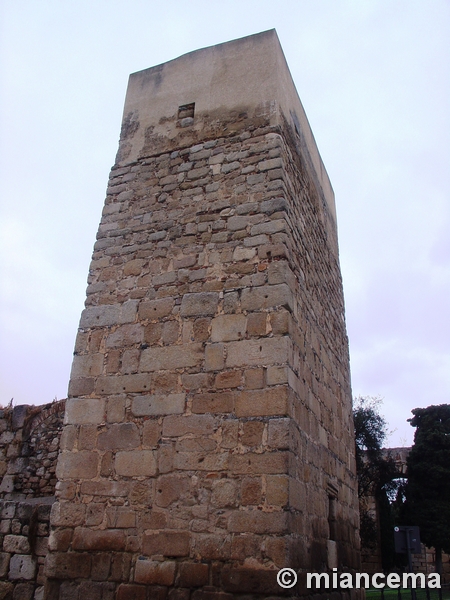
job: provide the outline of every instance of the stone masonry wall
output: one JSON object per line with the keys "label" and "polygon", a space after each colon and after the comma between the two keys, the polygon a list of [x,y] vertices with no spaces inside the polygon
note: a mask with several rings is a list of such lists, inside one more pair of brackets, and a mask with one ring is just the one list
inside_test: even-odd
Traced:
{"label": "stone masonry wall", "polygon": [[[266,598],[268,593],[281,595],[274,578],[279,567],[326,569],[335,565],[357,567],[357,509],[355,505],[348,363],[340,275],[336,256],[327,248],[324,207],[295,152],[292,132],[245,121],[237,132],[178,150],[148,157],[126,167],[113,169],[90,271],[87,302],[77,339],[58,468],[58,501],[52,509],[53,530],[46,570],[49,579],[46,598],[91,597],[130,599],[163,598],[202,600]],[[328,512],[331,500],[336,504],[333,520]]]}
{"label": "stone masonry wall", "polygon": [[0,475],[2,479],[0,486],[0,497],[8,499],[21,497],[22,499],[53,496],[57,480],[55,473],[65,405],[65,399],[40,406],[22,405],[0,409]]}
{"label": "stone masonry wall", "polygon": [[56,477],[55,472],[65,404],[64,400],[37,407],[24,405],[0,409],[0,474],[2,478],[0,485],[0,598],[7,600],[38,600],[43,597],[44,587],[44,562],[48,547],[50,510],[55,498]]}

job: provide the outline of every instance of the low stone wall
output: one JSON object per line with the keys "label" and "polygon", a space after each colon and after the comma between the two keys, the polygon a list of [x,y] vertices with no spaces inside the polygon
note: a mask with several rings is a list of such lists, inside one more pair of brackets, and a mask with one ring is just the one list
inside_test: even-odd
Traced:
{"label": "low stone wall", "polygon": [[6,600],[39,600],[43,597],[44,585],[44,561],[47,553],[51,504],[55,501],[55,497],[41,498],[24,501],[0,500],[0,598]]}
{"label": "low stone wall", "polygon": [[53,496],[57,480],[55,475],[65,404],[65,399],[40,406],[21,405],[13,407],[0,408],[0,475],[2,479],[0,485],[0,498],[7,499],[24,499]]}
{"label": "low stone wall", "polygon": [[44,592],[44,563],[48,546],[50,511],[55,498],[56,478],[55,474],[65,405],[65,399],[40,406],[21,405],[13,407],[0,408],[0,600],[41,600]]}

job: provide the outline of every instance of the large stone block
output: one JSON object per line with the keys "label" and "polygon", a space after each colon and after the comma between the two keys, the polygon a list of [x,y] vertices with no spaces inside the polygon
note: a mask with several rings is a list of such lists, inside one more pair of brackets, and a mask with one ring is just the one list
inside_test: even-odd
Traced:
{"label": "large stone block", "polygon": [[64,424],[99,424],[105,422],[105,402],[103,399],[95,398],[69,398],[66,402],[65,409]]}
{"label": "large stone block", "polygon": [[145,319],[154,320],[160,319],[169,315],[172,313],[174,305],[174,300],[171,298],[164,298],[155,300],[148,301],[144,301],[140,304],[139,309],[139,318],[145,320]]}
{"label": "large stone block", "polygon": [[216,392],[212,393],[197,394],[193,397],[192,404],[192,412],[195,413],[205,414],[210,413],[229,413],[233,412],[235,403],[235,394],[232,392]]}
{"label": "large stone block", "polygon": [[136,563],[134,579],[136,583],[140,583],[149,585],[154,584],[158,584],[166,586],[172,585],[175,579],[176,565],[177,564],[173,561],[158,562],[139,558]]}
{"label": "large stone block", "polygon": [[35,558],[27,554],[15,554],[10,558],[8,580],[33,580],[35,576],[37,564]]}
{"label": "large stone block", "polygon": [[231,550],[231,535],[207,534],[195,534],[193,542],[193,552],[195,557],[206,560],[227,560],[230,558]]}
{"label": "large stone block", "polygon": [[208,584],[209,580],[209,565],[201,563],[181,563],[180,568],[180,572],[179,583],[181,587],[190,588],[203,586]]}
{"label": "large stone block", "polygon": [[189,433],[193,434],[208,435],[212,434],[214,431],[216,423],[214,418],[209,415],[193,415],[187,416],[176,415],[165,417],[163,421],[163,436],[176,437],[185,435]]}
{"label": "large stone block", "polygon": [[202,292],[200,293],[189,293],[184,295],[182,301],[180,314],[185,317],[194,316],[198,316],[215,315],[217,311],[219,299],[219,294],[215,292]]}
{"label": "large stone block", "polygon": [[190,478],[183,475],[174,474],[172,475],[164,475],[158,478],[156,489],[156,494],[155,505],[166,508],[188,493],[190,486]]}
{"label": "large stone block", "polygon": [[271,416],[284,415],[288,414],[288,391],[286,386],[277,386],[277,387],[260,390],[256,390],[242,391],[237,395],[235,405],[235,412],[238,417]]}
{"label": "large stone block", "polygon": [[61,553],[50,553],[46,556],[44,573],[48,577],[58,579],[67,579],[72,580],[80,578],[89,578],[91,570],[91,554],[84,552],[71,552]]}
{"label": "large stone block", "polygon": [[219,342],[237,340],[241,339],[245,337],[246,325],[247,319],[245,315],[239,314],[226,314],[224,315],[220,315],[214,318],[211,323],[212,327],[211,332],[211,338],[212,342]]}
{"label": "large stone block", "polygon": [[52,505],[51,514],[51,523],[56,526],[61,527],[72,527],[83,524],[85,520],[86,510],[86,504],[77,504],[70,502],[56,502]]}
{"label": "large stone block", "polygon": [[83,481],[81,484],[81,493],[90,496],[121,497],[128,496],[130,489],[130,484],[126,481],[98,480],[100,481]]}
{"label": "large stone block", "polygon": [[155,447],[158,443],[160,439],[162,430],[162,425],[156,420],[148,420],[144,422],[143,429],[143,445],[147,447]]}
{"label": "large stone block", "polygon": [[99,434],[97,444],[99,449],[104,450],[111,450],[115,449],[119,450],[124,449],[132,449],[137,447],[140,443],[139,431],[135,423],[122,423],[120,424],[114,424],[107,426],[107,430]]}
{"label": "large stone block", "polygon": [[82,313],[80,321],[80,328],[83,329],[94,327],[103,327],[134,322],[137,312],[138,304],[138,300],[129,300],[121,304],[92,306],[85,309]]}
{"label": "large stone block", "polygon": [[177,346],[159,347],[154,347],[148,348],[142,351],[140,363],[140,369],[147,372],[177,369],[196,366],[202,361],[204,356],[202,344],[195,343]]}
{"label": "large stone block", "polygon": [[282,284],[262,286],[243,289],[241,297],[241,305],[243,310],[249,310],[253,311],[278,307],[285,307],[291,310],[294,308],[293,295],[291,290],[287,284],[283,283]]}
{"label": "large stone block", "polygon": [[132,346],[135,344],[140,344],[144,338],[144,328],[138,323],[129,323],[131,324],[119,326],[113,333],[110,333],[106,339],[106,348],[123,348],[127,346]]}
{"label": "large stone block", "polygon": [[140,373],[136,374],[103,376],[97,378],[95,385],[95,390],[97,394],[113,395],[117,394],[136,393],[148,391],[151,387],[151,383],[150,376],[146,373]]}
{"label": "large stone block", "polygon": [[166,531],[158,533],[145,533],[143,539],[142,545],[143,553],[149,556],[156,555],[162,555],[170,557],[180,557],[189,555],[190,545],[190,533],[186,531]]}
{"label": "large stone block", "polygon": [[233,474],[267,474],[288,473],[288,452],[266,452],[262,454],[252,452],[244,454],[230,456],[230,469]]}
{"label": "large stone block", "polygon": [[3,542],[3,548],[4,552],[14,553],[21,554],[25,554],[30,553],[30,547],[28,539],[26,536],[18,535],[5,535]]}
{"label": "large stone block", "polygon": [[77,550],[102,551],[117,551],[125,549],[126,537],[124,531],[119,529],[94,530],[84,527],[77,527],[74,532],[72,544],[72,549]]}
{"label": "large stone block", "polygon": [[115,459],[115,470],[118,475],[127,477],[152,476],[156,474],[157,467],[154,452],[150,450],[137,450],[133,451],[125,451],[117,452]]}
{"label": "large stone block", "polygon": [[266,513],[256,510],[244,511],[233,511],[228,522],[228,528],[230,532],[237,533],[279,534],[287,533],[288,529],[288,524],[287,513],[283,512],[268,512]]}
{"label": "large stone block", "polygon": [[273,448],[284,449],[288,449],[290,445],[290,426],[291,420],[288,418],[281,418],[279,419],[270,419],[268,427],[268,444]]}
{"label": "large stone block", "polygon": [[28,409],[28,405],[18,405],[13,407],[12,411],[11,424],[13,430],[16,430],[20,428],[24,425]]}
{"label": "large stone block", "polygon": [[56,476],[60,479],[91,479],[95,477],[98,471],[99,457],[97,453],[84,450],[77,452],[64,452],[59,455],[56,471]]}
{"label": "large stone block", "polygon": [[212,344],[207,344],[205,350],[205,367],[206,371],[217,371],[223,369],[225,364],[225,356],[224,352],[225,346],[221,343],[216,343]]}
{"label": "large stone block", "polygon": [[179,414],[184,412],[185,406],[185,394],[181,393],[182,394],[166,394],[138,396],[133,399],[132,404],[132,413],[136,416],[150,416],[174,414]]}
{"label": "large stone block", "polygon": [[104,357],[104,354],[100,353],[94,353],[96,354],[82,355],[74,355],[70,377],[73,379],[85,377],[94,377],[99,375],[102,373]]}
{"label": "large stone block", "polygon": [[146,591],[146,587],[142,585],[128,584],[122,584],[118,586],[117,595],[117,600],[146,600],[147,596]]}
{"label": "large stone block", "polygon": [[230,368],[242,366],[255,366],[279,364],[287,363],[289,343],[287,336],[270,338],[241,340],[243,341],[230,342],[226,344],[227,348],[226,366]]}

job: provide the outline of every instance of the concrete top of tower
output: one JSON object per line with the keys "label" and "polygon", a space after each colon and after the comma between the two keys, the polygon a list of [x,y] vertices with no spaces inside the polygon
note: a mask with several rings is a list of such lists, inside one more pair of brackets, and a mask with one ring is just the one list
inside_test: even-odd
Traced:
{"label": "concrete top of tower", "polygon": [[275,29],[263,32],[191,52],[165,63],[131,74],[126,95],[119,148],[116,164],[122,166],[142,158],[188,146],[202,141],[240,132],[253,123],[257,125],[289,125],[296,139],[296,145],[335,221],[334,194],[305,113],[295,87]]}

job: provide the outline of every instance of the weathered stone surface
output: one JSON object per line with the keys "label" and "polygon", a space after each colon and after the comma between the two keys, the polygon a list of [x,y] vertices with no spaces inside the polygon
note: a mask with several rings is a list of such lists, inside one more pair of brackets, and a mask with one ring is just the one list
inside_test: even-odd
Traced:
{"label": "weathered stone surface", "polygon": [[211,340],[214,342],[221,342],[242,339],[245,335],[247,318],[243,315],[239,314],[240,315],[220,315],[212,320]]}
{"label": "weathered stone surface", "polygon": [[36,568],[36,562],[34,558],[30,555],[26,554],[15,554],[10,558],[9,568],[9,572],[8,576],[9,580],[33,580],[35,576]]}
{"label": "weathered stone surface", "polygon": [[287,284],[283,283],[283,284],[263,286],[244,289],[241,298],[241,303],[242,309],[249,310],[258,310],[272,308],[279,306],[288,308],[293,311],[293,298],[292,291]]}
{"label": "weathered stone surface", "polygon": [[230,458],[230,470],[235,474],[278,473],[287,473],[288,463],[288,457],[286,452],[273,452],[263,454],[249,453],[242,455],[232,455]]}
{"label": "weathered stone surface", "polygon": [[[144,338],[144,328],[138,323],[134,323],[129,325],[123,325],[115,330],[114,333],[110,333],[106,339],[106,348],[122,348],[125,346],[132,346],[135,344],[140,344]],[[139,306],[139,311],[142,309]]]}
{"label": "weathered stone surface", "polygon": [[115,529],[101,530],[94,530],[83,527],[75,528],[72,544],[73,549],[78,550],[112,551],[124,550],[125,546],[125,535],[124,531]]}
{"label": "weathered stone surface", "polygon": [[143,429],[143,445],[149,447],[155,447],[158,443],[162,432],[162,428],[159,422],[155,420],[148,420],[144,422]]}
{"label": "weathered stone surface", "polygon": [[163,419],[163,436],[182,436],[188,433],[194,434],[207,435],[213,433],[215,426],[215,421],[213,417],[209,415],[193,415],[189,416],[168,416]]}
{"label": "weathered stone surface", "polygon": [[212,393],[198,394],[193,397],[192,404],[192,412],[204,414],[209,413],[229,413],[233,412],[235,403],[235,395],[231,392],[219,392]]}
{"label": "weathered stone surface", "polygon": [[104,422],[105,418],[105,402],[103,399],[93,398],[69,398],[66,403],[66,408],[64,420],[64,424],[94,424]]}
{"label": "weathered stone surface", "polygon": [[266,513],[254,511],[235,511],[231,514],[228,525],[230,532],[242,533],[277,534],[286,533],[288,529],[287,513],[281,512],[276,512]]}
{"label": "weathered stone surface", "polygon": [[[341,283],[338,262],[333,194],[273,31],[212,50],[206,49],[160,67],[131,75],[117,164],[113,169],[89,275],[88,295],[76,345],[65,428],[57,472],[59,502],[53,513],[49,565],[51,600],[132,600],[227,600],[239,595],[251,599],[283,596],[275,578],[278,567],[293,566],[320,571],[329,560],[328,485],[336,486],[339,519],[338,554],[349,568],[357,570],[357,514],[351,422],[351,399]],[[18,453],[4,468],[3,493],[11,493],[25,464]],[[8,548],[23,548],[13,536],[26,537],[10,516],[11,522],[0,526]],[[74,568],[79,555],[89,557],[89,568]],[[197,103],[179,106],[181,94]],[[195,93],[189,95],[189,81],[195,81]]]}
{"label": "weathered stone surface", "polygon": [[257,340],[253,339],[227,343],[227,356],[226,363],[227,367],[269,365],[274,364],[286,363],[288,359],[288,338],[284,336],[282,337],[266,338]]}
{"label": "weathered stone surface", "polygon": [[75,355],[72,365],[71,374],[71,378],[75,379],[85,376],[95,377],[102,373],[104,356],[102,353],[97,353],[90,355]]}
{"label": "weathered stone surface", "polygon": [[212,344],[207,344],[205,351],[205,369],[208,371],[217,371],[223,369],[225,364],[225,348],[224,344],[218,343]]}
{"label": "weathered stone surface", "polygon": [[209,580],[209,565],[200,563],[181,563],[180,568],[180,586],[188,588],[204,586],[208,584]]}
{"label": "weathered stone surface", "polygon": [[73,453],[65,452],[60,454],[56,470],[56,474],[59,479],[75,478],[78,479],[91,479],[97,475],[99,458],[97,453],[83,450],[79,452]]}
{"label": "weathered stone surface", "polygon": [[164,475],[160,477],[159,476],[156,488],[156,497],[155,502],[158,506],[166,508],[181,497],[189,493],[190,485],[190,481],[187,476],[179,475]]}
{"label": "weathered stone surface", "polygon": [[86,308],[81,315],[80,328],[99,327],[109,326],[128,323],[132,323],[134,320],[136,315],[138,304],[138,300],[128,300],[122,304],[94,306]]}
{"label": "weathered stone surface", "polygon": [[95,386],[95,389],[98,394],[104,394],[106,395],[117,394],[136,393],[148,391],[151,386],[150,376],[145,373],[141,373],[137,374],[131,374],[120,376],[102,376],[97,378]]}
{"label": "weathered stone surface", "polygon": [[23,427],[25,420],[27,412],[27,405],[17,405],[13,407],[12,414],[11,424],[13,429],[18,429]]}
{"label": "weathered stone surface", "polygon": [[183,413],[185,406],[185,394],[172,394],[162,395],[158,395],[138,396],[133,399],[132,406],[132,411],[135,416],[145,416],[162,415]]}
{"label": "weathered stone surface", "polygon": [[243,391],[237,395],[235,406],[236,415],[239,417],[265,416],[285,415],[288,411],[288,395],[286,386],[279,386],[263,390],[257,390]]}
{"label": "weathered stone surface", "polygon": [[213,505],[220,507],[235,506],[237,502],[238,496],[238,489],[237,485],[235,481],[226,479],[222,479],[213,483],[211,501]]}
{"label": "weathered stone surface", "polygon": [[30,552],[30,547],[29,542],[27,537],[19,535],[5,535],[3,542],[3,549],[5,552],[21,554],[26,554]]}
{"label": "weathered stone surface", "polygon": [[47,556],[45,564],[45,573],[47,577],[59,579],[73,579],[89,577],[91,569],[91,555],[88,553],[75,552],[61,553],[52,553]]}
{"label": "weathered stone surface", "polygon": [[181,307],[181,315],[185,317],[192,316],[197,316],[214,315],[217,310],[219,298],[218,294],[214,292],[203,292],[201,293],[190,293],[183,296]]}
{"label": "weathered stone surface", "polygon": [[139,307],[139,317],[142,319],[159,319],[167,316],[171,314],[174,306],[174,302],[172,298],[157,299],[159,300],[146,301],[142,302]]}
{"label": "weathered stone surface", "polygon": [[141,371],[157,371],[165,369],[169,370],[195,366],[199,364],[203,358],[203,350],[202,345],[193,343],[180,346],[175,346],[160,348],[149,348],[142,351],[140,366]]}
{"label": "weathered stone surface", "polygon": [[183,531],[167,531],[159,533],[148,533],[144,534],[143,543],[143,551],[147,556],[158,555],[162,555],[172,557],[177,557],[186,556],[189,554],[190,542],[190,536],[189,532]]}
{"label": "weathered stone surface", "polygon": [[118,586],[117,595],[117,600],[146,600],[147,596],[145,587],[141,585],[127,584],[122,584]]}
{"label": "weathered stone surface", "polygon": [[77,504],[66,502],[55,502],[52,507],[51,516],[52,523],[58,526],[67,527],[80,525],[85,521],[86,505],[82,504]]}
{"label": "weathered stone surface", "polygon": [[102,480],[100,481],[83,481],[81,485],[81,493],[90,496],[123,497],[129,495],[130,487],[127,481],[114,481]]}
{"label": "weathered stone surface", "polygon": [[231,550],[231,535],[199,534],[195,536],[193,549],[196,556],[205,560],[227,560],[230,558]]}
{"label": "weathered stone surface", "polygon": [[173,584],[175,576],[176,567],[176,563],[172,561],[159,562],[143,559],[139,559],[136,563],[135,574],[134,578],[136,583],[140,583],[149,585],[152,584],[158,584],[168,586]]}
{"label": "weathered stone surface", "polygon": [[156,473],[156,461],[153,451],[147,450],[138,450],[134,451],[124,451],[116,453],[115,462],[115,467],[116,473],[120,476],[134,477],[139,476],[154,476]]}
{"label": "weathered stone surface", "polygon": [[132,449],[137,447],[140,443],[139,431],[135,423],[123,423],[121,424],[113,424],[106,428],[108,429],[98,435],[98,448],[102,450],[123,449]]}

